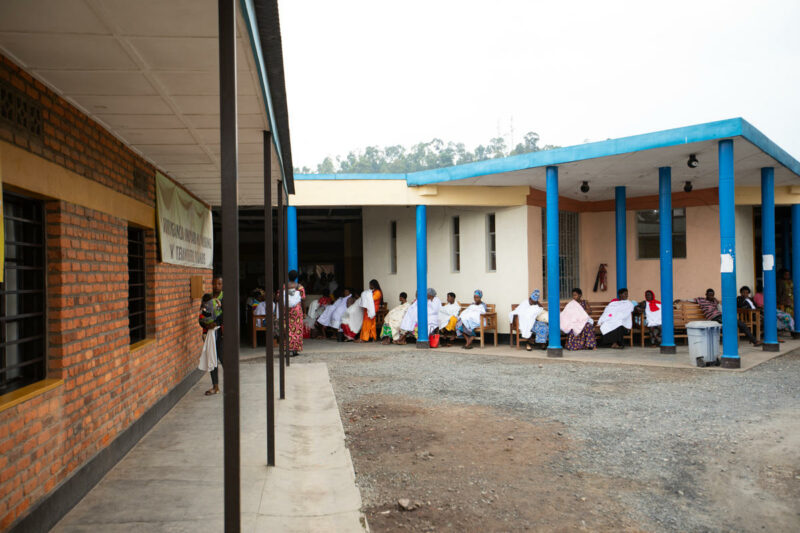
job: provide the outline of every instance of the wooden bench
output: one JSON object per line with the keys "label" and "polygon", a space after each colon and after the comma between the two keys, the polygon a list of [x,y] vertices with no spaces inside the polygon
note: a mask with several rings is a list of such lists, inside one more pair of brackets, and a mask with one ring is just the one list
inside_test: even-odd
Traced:
{"label": "wooden bench", "polygon": [[376,313],[376,331],[379,341],[383,323],[384,325],[385,318],[388,313],[388,306],[386,302],[383,302],[380,306]]}
{"label": "wooden bench", "polygon": [[687,324],[694,321],[705,321],[707,320],[697,303],[685,301],[681,301],[674,305],[674,338],[684,338],[688,339],[688,333],[686,329]]}
{"label": "wooden bench", "polygon": [[[258,332],[263,331],[266,336],[267,327],[265,326],[266,322],[266,315],[255,314],[255,308],[254,308],[251,315],[250,326],[251,324],[252,345],[253,349],[257,347],[257,336]],[[261,326],[256,325],[259,320],[261,320]],[[268,339],[265,339],[265,342],[268,342]]]}
{"label": "wooden bench", "polygon": [[[761,311],[758,309],[738,308],[737,315],[738,320],[746,324],[756,339],[760,340],[763,338],[762,319]],[[744,337],[744,334],[740,331],[739,335]]]}
{"label": "wooden bench", "polygon": [[[498,322],[495,304],[486,304],[487,312],[481,315],[479,330],[480,346],[484,348],[485,342],[486,334],[490,332],[494,333],[494,346],[497,346],[498,337],[497,326]],[[472,304],[459,303],[460,309],[459,314]]]}

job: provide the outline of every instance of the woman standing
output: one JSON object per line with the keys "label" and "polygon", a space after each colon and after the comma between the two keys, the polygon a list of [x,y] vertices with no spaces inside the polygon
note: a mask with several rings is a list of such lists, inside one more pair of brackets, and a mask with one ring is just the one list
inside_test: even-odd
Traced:
{"label": "woman standing", "polygon": [[[594,332],[594,325],[590,318],[585,324],[580,333],[576,335],[574,331],[570,331],[567,338],[566,347],[569,350],[595,350],[597,346],[597,342]],[[581,306],[588,316],[591,314],[591,308],[588,302],[582,298],[582,292],[580,288],[574,288],[572,291],[572,299]]]}
{"label": "woman standing", "polygon": [[303,350],[303,320],[304,316],[303,311],[302,304],[305,298],[305,290],[303,286],[297,282],[298,275],[297,271],[293,270],[288,273],[289,280],[288,289],[288,305],[289,309],[288,314],[289,323],[288,327],[289,345],[290,356],[295,356]]}
{"label": "woman standing", "polygon": [[[354,340],[357,342],[367,342],[371,340],[377,340],[378,338],[376,327],[377,318],[374,313],[371,319],[367,309],[363,309],[364,316],[359,339]],[[375,313],[378,312],[383,302],[382,291],[377,280],[374,279],[369,282],[369,288],[372,292],[372,297]]]}

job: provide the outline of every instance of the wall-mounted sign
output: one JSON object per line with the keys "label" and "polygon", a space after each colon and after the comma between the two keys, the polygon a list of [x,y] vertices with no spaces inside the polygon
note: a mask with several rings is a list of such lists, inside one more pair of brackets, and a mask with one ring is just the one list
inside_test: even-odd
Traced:
{"label": "wall-mounted sign", "polygon": [[162,262],[179,265],[209,269],[213,269],[213,230],[211,210],[179,187],[172,180],[156,172],[156,189],[159,242]]}

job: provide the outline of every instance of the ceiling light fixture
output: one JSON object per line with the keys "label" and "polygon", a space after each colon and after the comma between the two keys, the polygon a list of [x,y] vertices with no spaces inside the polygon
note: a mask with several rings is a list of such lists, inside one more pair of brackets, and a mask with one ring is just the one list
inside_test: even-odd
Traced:
{"label": "ceiling light fixture", "polygon": [[690,168],[697,168],[699,164],[699,162],[695,154],[691,154],[687,162],[687,166]]}
{"label": "ceiling light fixture", "polygon": [[583,181],[580,187],[580,191],[584,194],[589,192],[590,188],[588,181]]}
{"label": "ceiling light fixture", "polygon": [[689,193],[692,191],[693,187],[691,181],[686,181],[683,188],[684,192]]}

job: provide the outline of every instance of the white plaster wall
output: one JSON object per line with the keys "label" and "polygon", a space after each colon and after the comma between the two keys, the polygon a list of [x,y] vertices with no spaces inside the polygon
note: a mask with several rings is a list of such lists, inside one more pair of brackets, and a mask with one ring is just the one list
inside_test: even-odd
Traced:
{"label": "white plaster wall", "polygon": [[753,206],[736,206],[735,212],[736,256],[736,271],[737,291],[741,286],[746,285],[750,287],[752,293],[755,291],[755,264],[756,256],[754,247]]}
{"label": "white plaster wall", "polygon": [[[500,333],[509,333],[507,317],[511,305],[524,299],[529,290],[528,253],[528,206],[498,208],[474,207],[432,207],[427,208],[428,230],[428,285],[436,289],[442,300],[447,292],[456,292],[458,302],[470,302],[474,290],[480,288],[484,294],[484,301],[497,305]],[[390,308],[395,306],[400,292],[405,290],[412,298],[416,285],[415,207],[364,207],[363,213],[364,255],[364,280],[378,279]],[[496,216],[497,269],[494,273],[487,270],[486,214],[493,212]],[[457,274],[451,271],[451,220],[453,216],[460,216],[461,250],[461,270]],[[398,243],[398,274],[390,274],[390,223],[393,219],[397,221]]]}

